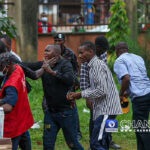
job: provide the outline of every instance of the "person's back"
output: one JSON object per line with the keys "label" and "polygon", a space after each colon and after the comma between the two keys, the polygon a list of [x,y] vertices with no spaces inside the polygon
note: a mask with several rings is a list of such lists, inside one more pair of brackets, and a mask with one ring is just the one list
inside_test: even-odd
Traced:
{"label": "person's back", "polygon": [[126,74],[126,73],[130,75],[130,84],[129,89],[131,93],[130,97],[131,96],[132,97],[144,95],[150,92],[150,81],[147,75],[147,73],[144,61],[140,56],[133,54],[128,53],[124,53],[117,59],[115,64],[114,67],[114,72],[117,68],[117,64],[125,64],[127,69],[127,73],[126,70],[122,65],[122,74]]}

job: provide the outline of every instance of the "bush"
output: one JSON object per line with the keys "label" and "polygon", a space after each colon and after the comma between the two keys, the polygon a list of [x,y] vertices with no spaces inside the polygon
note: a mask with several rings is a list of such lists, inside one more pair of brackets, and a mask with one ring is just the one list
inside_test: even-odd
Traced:
{"label": "bush", "polygon": [[[15,23],[12,17],[6,17],[6,9],[5,11],[2,7],[2,9],[0,9],[0,15],[1,13],[0,22],[0,35],[4,34],[4,33],[11,37],[11,38],[15,38],[16,36],[16,28]],[[0,1],[1,6],[2,5],[2,1]]]}
{"label": "bush", "polygon": [[106,35],[106,36],[108,39],[110,46],[110,52],[112,52],[116,49],[114,48],[117,43],[121,41],[125,41],[126,38],[129,34],[128,20],[125,8],[125,2],[124,2],[120,0],[115,0],[115,4],[111,7],[110,11],[111,13],[111,18],[110,16],[109,22],[110,22],[108,26],[110,30]]}

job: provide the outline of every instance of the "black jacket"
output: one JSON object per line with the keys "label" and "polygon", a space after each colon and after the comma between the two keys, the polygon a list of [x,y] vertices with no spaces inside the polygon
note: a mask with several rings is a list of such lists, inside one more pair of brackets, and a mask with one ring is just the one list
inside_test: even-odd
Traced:
{"label": "black jacket", "polygon": [[[74,79],[74,75],[73,68],[71,64],[68,60],[60,58],[54,67],[53,70],[56,71],[56,76],[52,76],[52,75],[46,72],[44,73],[42,77],[42,81],[44,92],[44,97],[45,95],[47,105],[50,110],[61,111],[72,109],[71,108],[72,103],[66,99],[67,92],[70,91],[70,90],[73,85]],[[37,62],[35,63],[26,63],[25,65],[34,70],[40,69],[42,65],[42,62]]]}

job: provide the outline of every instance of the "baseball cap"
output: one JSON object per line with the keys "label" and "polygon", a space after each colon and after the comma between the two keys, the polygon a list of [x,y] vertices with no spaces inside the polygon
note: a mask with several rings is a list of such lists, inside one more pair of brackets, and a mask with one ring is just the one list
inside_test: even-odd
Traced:
{"label": "baseball cap", "polygon": [[54,39],[65,39],[65,35],[61,33],[56,33],[58,34],[54,35]]}
{"label": "baseball cap", "polygon": [[127,98],[123,97],[121,97],[120,100],[123,114],[130,112],[129,111],[129,100]]}

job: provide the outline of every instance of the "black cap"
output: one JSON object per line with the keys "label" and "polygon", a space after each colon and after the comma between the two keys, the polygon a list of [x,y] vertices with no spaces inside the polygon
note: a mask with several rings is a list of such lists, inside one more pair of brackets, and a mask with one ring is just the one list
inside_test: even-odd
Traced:
{"label": "black cap", "polygon": [[58,34],[54,35],[54,39],[65,39],[65,35],[61,33],[56,33]]}

